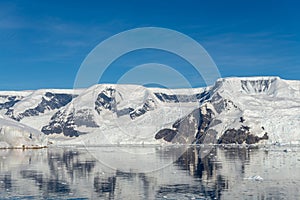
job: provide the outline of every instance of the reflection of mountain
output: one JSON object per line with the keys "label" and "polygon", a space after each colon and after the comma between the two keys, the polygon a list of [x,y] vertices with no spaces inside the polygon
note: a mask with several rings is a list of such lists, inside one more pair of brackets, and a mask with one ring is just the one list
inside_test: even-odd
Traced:
{"label": "reflection of mountain", "polygon": [[5,191],[9,191],[12,187],[12,181],[11,174],[5,174],[1,176],[0,181],[1,189],[2,187]]}
{"label": "reflection of mountain", "polygon": [[78,159],[80,154],[76,151],[67,150],[69,151],[64,151],[61,153],[53,152],[49,152],[48,156],[49,160],[48,161],[48,165],[50,169],[50,171],[57,172],[51,176],[59,177],[60,176],[56,170],[61,168],[66,170],[67,175],[68,174],[72,181],[74,180],[74,176],[81,177],[85,177],[90,173],[91,173],[93,168],[94,168],[96,161],[94,160],[84,160],[84,163],[82,160]]}
{"label": "reflection of mountain", "polygon": [[[291,199],[295,199],[300,181],[299,164],[283,167],[282,159],[277,162],[274,158],[284,158],[285,163],[293,163],[293,158],[299,157],[299,151],[293,152],[290,156],[281,150],[267,151],[262,151],[258,149],[248,149],[244,148],[232,149],[225,149],[218,147],[211,148],[209,152],[204,153],[207,149],[196,147],[189,148],[178,158],[178,154],[184,147],[174,147],[162,148],[152,147],[157,157],[153,157],[152,163],[155,165],[165,158],[172,158],[175,162],[157,171],[145,173],[137,159],[135,169],[121,172],[122,166],[114,166],[118,169],[107,168],[85,149],[48,149],[23,151],[19,150],[0,151],[0,197],[13,199],[18,197],[40,199],[51,198],[55,199],[62,198],[116,199],[226,199],[241,198],[245,195],[254,195],[261,199],[275,196],[274,194]],[[259,182],[244,179],[253,175],[260,175],[267,180]],[[106,147],[98,149],[99,155],[110,150]],[[116,158],[116,151],[109,151],[112,161]],[[293,168],[293,174],[287,174],[288,167]],[[270,181],[279,183],[275,185],[270,185]],[[145,147],[139,147],[141,151]],[[285,176],[277,176],[278,173]],[[279,195],[277,191],[282,191]]]}
{"label": "reflection of mountain", "polygon": [[[221,162],[216,162],[217,150],[214,148],[209,155],[203,158],[199,158],[199,148],[194,147],[188,149],[177,159],[172,167],[168,167],[162,171],[154,172],[149,174],[145,173],[114,171],[105,168],[85,151],[61,149],[55,150],[50,148],[46,155],[41,156],[38,151],[17,153],[26,154],[25,159],[18,163],[4,162],[1,163],[7,166],[11,164],[21,166],[17,173],[13,174],[4,174],[1,178],[1,189],[13,191],[17,189],[19,183],[28,185],[22,189],[30,187],[30,191],[36,191],[36,195],[42,194],[41,198],[65,196],[70,194],[76,197],[103,198],[111,199],[129,197],[135,198],[141,194],[147,199],[161,198],[174,195],[178,197],[186,195],[209,198],[220,198],[222,191],[228,189],[228,182],[223,175],[218,174],[218,170],[222,169]],[[176,158],[182,150],[179,148],[171,149],[165,152],[161,150],[157,152],[165,156]],[[240,155],[226,152],[224,156],[233,160],[236,158],[231,155]],[[5,157],[10,156],[12,160],[16,156],[14,151],[10,151]],[[241,161],[245,160],[243,153],[239,158]],[[179,172],[182,170],[189,171],[189,174]],[[168,176],[172,175],[173,179]]]}
{"label": "reflection of mountain", "polygon": [[103,197],[107,196],[104,194],[108,194],[109,199],[113,199],[114,195],[116,180],[116,178],[114,177],[109,177],[106,179],[101,178],[100,176],[96,176],[94,179],[94,189],[99,195],[99,197]]}
{"label": "reflection of mountain", "polygon": [[[74,183],[81,183],[77,181],[80,179],[84,180],[90,175],[91,175],[95,166],[95,160],[88,158],[82,158],[77,151],[60,149],[56,150],[50,150],[33,151],[16,151],[18,150],[5,151],[6,156],[1,151],[1,173],[0,178],[3,184],[0,190],[4,189],[15,195],[29,195],[27,196],[36,195],[36,198],[43,198],[65,196],[69,194],[75,193],[78,189]],[[1,191],[0,193],[3,197],[5,191]]]}
{"label": "reflection of mountain", "polygon": [[57,175],[53,175],[53,177],[47,178],[45,178],[42,173],[36,170],[21,170],[20,173],[23,179],[33,180],[40,191],[43,191],[43,195],[46,197],[52,194],[66,194],[70,192],[70,188],[69,185],[61,181],[60,180]]}
{"label": "reflection of mountain", "polygon": [[[187,149],[187,150],[183,155],[179,157],[176,163],[180,168],[184,170],[189,171],[190,175],[196,178],[199,182],[200,187],[191,187],[188,185],[182,185],[178,188],[182,188],[178,192],[184,193],[189,190],[192,193],[200,193],[203,197],[207,198],[216,199],[220,199],[222,191],[225,189],[228,189],[228,183],[223,175],[218,174],[218,170],[222,168],[221,162],[216,162],[216,148],[213,148],[211,152],[207,155],[201,158],[201,148],[197,147],[192,147]],[[164,191],[171,188],[177,188],[177,185],[172,185],[167,187],[163,187],[162,190]]]}

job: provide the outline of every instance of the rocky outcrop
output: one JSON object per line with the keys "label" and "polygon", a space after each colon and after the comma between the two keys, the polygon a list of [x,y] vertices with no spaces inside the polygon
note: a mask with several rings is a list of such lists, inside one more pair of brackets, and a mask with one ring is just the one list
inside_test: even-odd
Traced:
{"label": "rocky outcrop", "polygon": [[[192,144],[217,143],[225,144],[232,143],[240,144],[245,143],[250,144],[257,143],[267,139],[269,143],[299,141],[299,133],[298,129],[299,121],[299,111],[300,81],[281,80],[277,77],[249,77],[247,78],[226,78],[217,80],[215,84],[206,88],[180,89],[171,90],[156,88],[146,88],[141,86],[104,84],[93,86],[87,89],[70,90],[49,90],[0,92],[0,113],[4,119],[9,117],[40,130],[47,134],[63,134],[67,136],[79,136],[86,133],[94,133],[100,130],[105,134],[110,135],[113,141],[120,142],[155,143],[154,139],[174,143]],[[122,135],[112,134],[120,129],[130,132],[136,136],[141,134],[148,137],[131,137],[134,139],[122,140]],[[41,120],[37,120],[37,116],[41,116]]]}
{"label": "rocky outcrop", "polygon": [[5,95],[0,95],[0,99],[4,99],[2,101],[4,102],[0,103],[0,110],[4,109],[7,110],[11,108],[12,107],[24,97],[20,96],[6,95]]}
{"label": "rocky outcrop", "polygon": [[130,115],[131,119],[135,119],[135,118],[140,116],[146,113],[146,112],[154,110],[156,106],[155,101],[152,99],[147,99],[143,105],[141,107],[134,110],[130,112]]}
{"label": "rocky outcrop", "polygon": [[99,115],[103,109],[109,110],[113,112],[116,112],[116,100],[115,98],[116,90],[112,88],[106,88],[106,89],[102,91],[99,93],[95,102],[95,109]]}
{"label": "rocky outcrop", "polygon": [[177,134],[178,133],[177,130],[167,129],[163,129],[161,130],[155,135],[155,139],[163,139],[168,142],[171,142]]}
{"label": "rocky outcrop", "polygon": [[76,137],[84,133],[77,130],[78,127],[83,126],[90,128],[97,128],[99,127],[95,120],[93,115],[91,111],[88,109],[81,109],[76,112],[75,109],[70,109],[70,111],[69,112],[65,111],[59,111],[54,115],[51,118],[51,120],[49,124],[43,127],[41,131],[47,135],[52,134],[59,134],[63,133],[65,136]]}
{"label": "rocky outcrop", "polygon": [[213,122],[212,126],[220,123],[212,118],[214,114],[212,110],[205,105],[200,108],[195,110],[184,118],[178,120],[172,125],[172,129],[162,129],[155,135],[155,139],[162,139],[168,142],[175,143],[185,144],[189,144],[202,142],[206,139],[204,138],[210,136],[213,141],[217,134],[210,129],[212,121]]}
{"label": "rocky outcrop", "polygon": [[81,133],[76,130],[75,120],[74,119],[74,115],[71,113],[67,114],[61,111],[58,111],[51,119],[50,123],[42,128],[42,132],[46,134],[46,135],[53,134],[59,134],[63,133],[66,136],[74,137],[72,136],[78,137],[80,134]]}
{"label": "rocky outcrop", "polygon": [[187,95],[189,94],[183,95],[174,94],[158,93],[154,93],[154,94],[161,102],[174,103],[183,103],[192,102],[196,102],[200,101],[201,102],[209,98],[210,96],[210,92],[208,91],[203,91],[205,92],[195,94],[193,95]]}
{"label": "rocky outcrop", "polygon": [[[7,110],[6,115],[10,116],[13,119],[17,121],[20,121],[23,117],[37,116],[42,113],[43,113],[48,110],[48,111],[61,108],[71,102],[74,97],[77,97],[70,94],[57,94],[49,92],[46,92],[44,96],[45,97],[42,97],[41,101],[36,107],[29,109],[28,109],[21,113],[15,114],[13,109],[8,109],[8,112]],[[13,102],[11,103],[15,103],[17,102]]]}
{"label": "rocky outcrop", "polygon": [[226,130],[222,136],[218,139],[218,144],[244,144],[242,143],[249,144],[255,144],[259,142],[261,140],[266,140],[269,138],[267,133],[266,133],[261,137],[256,136],[250,133],[250,127],[244,126],[243,126],[238,129],[230,129]]}

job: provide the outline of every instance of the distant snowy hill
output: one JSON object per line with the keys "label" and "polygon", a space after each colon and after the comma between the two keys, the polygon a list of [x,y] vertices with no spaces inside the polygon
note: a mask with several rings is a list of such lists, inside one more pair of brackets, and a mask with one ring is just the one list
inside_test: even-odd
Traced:
{"label": "distant snowy hill", "polygon": [[10,147],[19,148],[37,148],[47,146],[47,139],[46,139],[44,134],[35,129],[20,123],[16,122],[12,120],[0,118],[0,148],[12,148]]}
{"label": "distant snowy hill", "polygon": [[251,143],[300,142],[299,126],[300,122],[300,81],[293,81],[283,80],[277,77],[252,77],[250,78],[226,78],[217,80],[214,85],[206,88],[184,89],[172,89],[150,88],[134,85],[119,85],[103,84],[93,86],[87,89],[75,90],[43,90],[19,92],[0,92],[0,114],[5,118],[10,118],[39,130],[56,143],[81,144],[93,145],[102,144],[144,144],[167,143]]}

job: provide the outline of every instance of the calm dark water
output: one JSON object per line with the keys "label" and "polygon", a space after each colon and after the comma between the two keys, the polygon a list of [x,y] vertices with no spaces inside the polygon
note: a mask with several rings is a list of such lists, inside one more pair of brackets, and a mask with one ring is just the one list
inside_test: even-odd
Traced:
{"label": "calm dark water", "polygon": [[160,147],[156,146],[140,147],[109,147],[77,148],[52,148],[37,150],[0,150],[0,199],[262,199],[300,199],[300,147],[285,147],[271,146],[267,148],[254,149],[242,148],[229,148],[215,147],[211,148],[189,147]]}

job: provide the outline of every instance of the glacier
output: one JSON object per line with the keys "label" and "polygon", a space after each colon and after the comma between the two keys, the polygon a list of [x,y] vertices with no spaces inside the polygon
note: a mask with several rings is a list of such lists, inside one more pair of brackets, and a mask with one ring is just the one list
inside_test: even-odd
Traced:
{"label": "glacier", "polygon": [[[231,77],[218,79],[213,86],[199,88],[177,89],[149,88],[137,85],[99,84],[86,89],[44,89],[33,91],[0,91],[0,127],[3,123],[6,138],[2,136],[3,145],[32,145],[24,142],[28,140],[28,132],[34,132],[57,145],[84,145],[133,144],[251,144],[300,143],[300,138],[299,126],[300,122],[300,81],[292,80],[285,80],[278,77]],[[9,138],[17,137],[13,131],[7,131],[10,126],[19,128],[24,126],[23,131],[24,138],[15,144]],[[35,144],[40,144],[41,140],[37,140]]]}
{"label": "glacier", "polygon": [[9,119],[0,118],[0,149],[13,148],[42,148],[48,146],[47,139],[44,134],[37,130],[33,128],[23,124],[14,121]]}

